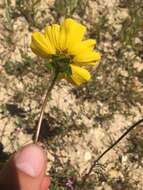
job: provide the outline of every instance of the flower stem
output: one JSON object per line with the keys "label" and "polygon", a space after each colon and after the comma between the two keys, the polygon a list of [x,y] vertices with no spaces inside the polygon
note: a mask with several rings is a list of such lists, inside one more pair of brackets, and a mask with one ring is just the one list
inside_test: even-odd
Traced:
{"label": "flower stem", "polygon": [[51,92],[55,84],[58,77],[58,74],[60,73],[56,72],[55,72],[54,76],[51,82],[51,83],[48,88],[46,94],[42,105],[39,119],[38,123],[35,137],[34,142],[37,143],[39,136],[40,131],[43,118],[44,113],[48,99]]}
{"label": "flower stem", "polygon": [[93,170],[96,166],[97,162],[107,153],[121,141],[127,134],[137,126],[143,122],[143,118],[141,119],[132,125],[118,138],[111,146],[101,153],[101,155],[99,155],[99,156],[96,160],[95,159],[93,163],[86,174],[82,177],[82,185],[84,186],[85,183],[88,177],[89,177]]}

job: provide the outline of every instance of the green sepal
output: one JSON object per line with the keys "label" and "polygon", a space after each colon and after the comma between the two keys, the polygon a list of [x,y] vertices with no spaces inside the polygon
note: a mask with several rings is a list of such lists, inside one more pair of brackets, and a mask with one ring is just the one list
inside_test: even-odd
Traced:
{"label": "green sepal", "polygon": [[52,57],[52,61],[51,63],[56,71],[60,73],[64,74],[68,77],[70,77],[72,75],[72,71],[70,65],[71,58],[69,57],[64,56],[66,55],[55,55]]}

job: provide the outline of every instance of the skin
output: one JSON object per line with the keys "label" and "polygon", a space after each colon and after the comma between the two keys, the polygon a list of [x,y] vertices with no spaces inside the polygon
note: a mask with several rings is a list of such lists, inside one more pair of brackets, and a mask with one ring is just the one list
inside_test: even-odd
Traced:
{"label": "skin", "polygon": [[[50,178],[45,175],[46,165],[46,155],[40,146],[33,144],[31,144],[26,146],[21,149],[11,157],[0,172],[0,189],[7,190],[48,190],[48,189],[50,182]],[[34,162],[32,164],[34,168],[35,166],[35,176],[31,176],[31,173],[29,176],[29,168],[25,166],[26,167],[21,167],[21,165],[18,165],[20,161],[20,160],[28,162],[31,160]]]}

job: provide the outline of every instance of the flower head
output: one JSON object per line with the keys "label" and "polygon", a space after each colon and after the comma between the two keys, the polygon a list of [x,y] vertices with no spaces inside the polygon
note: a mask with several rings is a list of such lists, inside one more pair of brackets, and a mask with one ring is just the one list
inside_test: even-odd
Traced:
{"label": "flower head", "polygon": [[91,76],[88,70],[83,67],[90,65],[96,66],[98,61],[100,60],[100,53],[94,50],[94,47],[96,43],[97,42],[93,39],[84,40],[83,38],[86,31],[86,27],[74,20],[70,18],[68,18],[64,20],[64,21],[61,25],[55,24],[49,25],[51,26],[46,26],[43,34],[39,32],[33,32],[32,37],[31,45],[30,46],[33,52],[38,55],[44,58],[51,60],[52,65],[58,72],[62,73],[64,77],[76,84],[79,85],[89,80],[90,80]]}

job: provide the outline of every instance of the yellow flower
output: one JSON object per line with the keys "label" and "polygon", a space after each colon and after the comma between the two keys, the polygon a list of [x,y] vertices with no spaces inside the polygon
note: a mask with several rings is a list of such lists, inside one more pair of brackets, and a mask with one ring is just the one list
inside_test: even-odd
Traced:
{"label": "yellow flower", "polygon": [[83,38],[86,31],[86,27],[81,24],[70,18],[68,18],[64,20],[64,21],[61,25],[55,24],[50,25],[52,26],[46,26],[45,29],[44,34],[43,34],[39,32],[33,32],[32,37],[31,45],[30,46],[33,52],[38,55],[44,58],[48,59],[53,60],[51,64],[53,64],[54,67],[58,68],[60,72],[64,74],[64,76],[76,84],[79,85],[89,80],[90,80],[91,76],[88,70],[82,67],[84,67],[90,65],[94,65],[96,66],[98,61],[100,60],[100,53],[94,50],[94,47],[96,43],[97,42],[93,39],[84,40]]}

